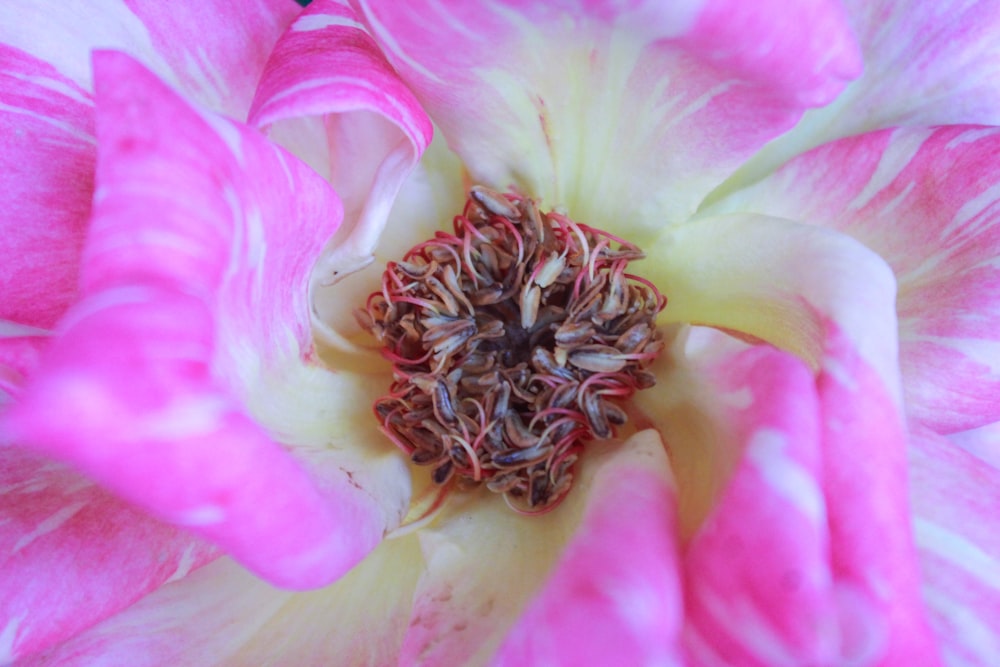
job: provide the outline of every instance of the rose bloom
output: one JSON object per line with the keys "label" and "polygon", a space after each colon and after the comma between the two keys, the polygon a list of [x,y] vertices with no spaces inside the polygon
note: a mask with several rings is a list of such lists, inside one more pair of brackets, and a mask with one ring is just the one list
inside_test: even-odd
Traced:
{"label": "rose bloom", "polygon": [[[23,665],[995,665],[1000,655],[1000,136],[999,3],[907,0],[604,2],[316,0],[304,9],[289,0],[158,2],[6,0],[0,7],[0,212],[3,224],[0,464],[0,663]],[[453,223],[472,183],[523,196],[640,246],[648,256],[634,268],[668,299],[656,322],[666,348],[651,367],[657,383],[624,404],[629,420],[614,439],[584,442],[571,490],[552,512],[523,517],[484,487],[439,490],[380,429],[371,407],[392,383],[392,368],[351,315],[379,285],[385,265]]]}

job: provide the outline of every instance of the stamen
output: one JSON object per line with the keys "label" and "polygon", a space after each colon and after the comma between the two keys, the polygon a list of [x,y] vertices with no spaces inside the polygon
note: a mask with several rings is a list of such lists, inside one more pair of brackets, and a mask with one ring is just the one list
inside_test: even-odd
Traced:
{"label": "stamen", "polygon": [[383,345],[383,355],[393,363],[395,380],[386,395],[375,402],[374,411],[385,434],[417,464],[432,467],[432,479],[442,486],[463,488],[484,484],[518,513],[541,514],[556,508],[572,485],[573,467],[588,440],[612,438],[628,417],[620,404],[655,381],[646,369],[663,347],[654,322],[667,300],[649,281],[626,272],[627,263],[645,256],[635,245],[554,212],[542,213],[530,198],[474,186],[462,213],[453,219],[454,234],[441,232],[407,252],[402,261],[388,263],[380,290],[370,295],[357,321]]}

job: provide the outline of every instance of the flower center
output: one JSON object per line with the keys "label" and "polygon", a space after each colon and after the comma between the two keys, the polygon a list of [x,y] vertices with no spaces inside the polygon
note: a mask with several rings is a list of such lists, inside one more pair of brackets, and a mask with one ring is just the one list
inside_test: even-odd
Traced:
{"label": "flower center", "polygon": [[612,438],[627,418],[621,404],[637,390],[651,386],[655,378],[645,369],[664,346],[653,322],[667,301],[650,282],[625,272],[629,262],[645,256],[636,246],[555,212],[541,213],[533,199],[474,186],[462,214],[454,218],[454,233],[441,232],[410,250],[401,261],[388,263],[380,291],[372,294],[357,319],[383,345],[383,355],[393,363],[394,381],[387,395],[377,400],[373,408],[384,432],[418,465],[432,466],[432,478],[437,484],[485,485],[519,511],[533,513],[550,510],[570,490],[574,466],[587,440]]}

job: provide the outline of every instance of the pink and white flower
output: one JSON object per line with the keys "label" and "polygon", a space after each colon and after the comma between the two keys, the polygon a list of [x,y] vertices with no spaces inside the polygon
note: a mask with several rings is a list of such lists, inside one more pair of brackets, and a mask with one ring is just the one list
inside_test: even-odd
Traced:
{"label": "pink and white flower", "polygon": [[[1000,5],[994,2],[708,0],[673,3],[316,0],[305,10],[290,2],[66,2],[54,7],[10,0],[0,7],[0,204],[4,249],[0,327],[0,663],[23,665],[461,665],[990,665],[1000,648],[1000,182],[1000,88],[995,83]],[[386,262],[451,220],[470,181],[518,190],[641,245],[651,257],[640,270],[670,299],[658,322],[671,344],[656,366],[658,385],[634,401],[641,428],[622,443],[591,447],[567,503],[544,517],[521,518],[489,494],[456,494],[429,522],[415,523],[427,483],[379,433],[368,406],[388,385],[388,365],[365,346],[349,316]]]}

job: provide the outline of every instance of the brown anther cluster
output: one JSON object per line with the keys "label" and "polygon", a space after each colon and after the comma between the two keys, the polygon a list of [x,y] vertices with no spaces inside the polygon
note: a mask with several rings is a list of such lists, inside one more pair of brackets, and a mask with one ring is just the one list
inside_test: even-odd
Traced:
{"label": "brown anther cluster", "polygon": [[552,508],[571,486],[573,466],[586,440],[611,438],[627,418],[620,403],[655,380],[645,369],[663,347],[654,322],[666,300],[649,282],[625,272],[629,262],[644,257],[638,247],[553,212],[541,213],[532,199],[473,186],[463,213],[454,218],[454,234],[442,232],[410,250],[401,261],[388,263],[380,291],[372,294],[357,319],[383,346],[383,355],[394,363],[394,380],[389,393],[373,406],[385,433],[418,464],[433,466],[432,479],[440,485],[455,479],[484,484],[519,511],[538,512]]}

